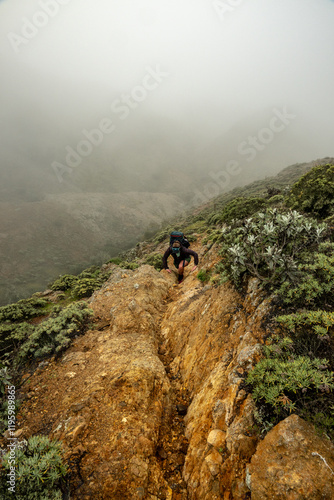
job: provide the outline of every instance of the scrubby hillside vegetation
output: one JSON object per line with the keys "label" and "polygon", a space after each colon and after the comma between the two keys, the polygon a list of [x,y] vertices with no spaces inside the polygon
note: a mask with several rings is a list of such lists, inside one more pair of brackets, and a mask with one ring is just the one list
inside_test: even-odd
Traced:
{"label": "scrubby hillside vegetation", "polygon": [[[302,498],[333,498],[334,484],[329,469],[334,467],[334,241],[334,163],[321,163],[300,177],[300,170],[290,167],[275,178],[262,181],[218,197],[202,209],[168,226],[148,240],[112,259],[101,267],[94,266],[78,275],[64,274],[50,285],[50,289],[19,302],[0,308],[1,391],[6,397],[9,386],[16,386],[17,438],[34,438],[23,445],[18,457],[17,498],[69,498],[81,498],[91,495],[95,498],[200,499],[279,499],[292,490]],[[316,452],[321,458],[306,479],[296,465],[302,454],[288,450],[291,456],[284,470],[298,469],[299,485],[289,475],[282,480],[269,476],[259,479],[261,445],[282,429],[282,424],[296,426],[309,437],[316,429],[313,442],[319,447],[306,453]],[[175,290],[175,277],[162,272],[162,255],[167,246],[171,229],[183,231],[201,258],[196,276],[187,270],[186,280]],[[8,401],[1,404],[3,449],[8,439]],[[2,459],[2,496],[9,499],[5,478],[9,468],[9,455]],[[326,487],[319,486],[317,476],[326,478]],[[99,422],[108,432],[108,438],[98,427]]]}

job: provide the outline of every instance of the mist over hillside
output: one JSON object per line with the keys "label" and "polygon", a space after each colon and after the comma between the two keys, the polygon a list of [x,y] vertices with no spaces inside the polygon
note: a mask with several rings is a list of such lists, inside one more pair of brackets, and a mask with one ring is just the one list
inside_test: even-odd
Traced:
{"label": "mist over hillside", "polygon": [[180,212],[182,208],[180,201],[173,195],[161,193],[130,192],[122,194],[111,194],[99,193],[48,195],[43,201],[31,202],[21,202],[14,207],[12,203],[0,202],[1,215],[0,236],[1,266],[0,271],[0,305],[24,298],[45,287],[60,274],[69,273],[76,273],[92,265],[100,265],[123,250],[135,245],[139,240],[160,228],[162,220]]}
{"label": "mist over hillside", "polygon": [[[57,274],[98,262],[129,246],[168,219],[187,209],[207,202],[222,193],[265,177],[276,175],[284,166],[334,155],[332,132],[333,128],[334,102],[331,98],[334,75],[333,44],[334,3],[328,0],[291,1],[255,0],[248,2],[185,0],[180,3],[175,0],[101,1],[96,4],[49,0],[3,0],[0,4],[0,51],[2,70],[0,98],[0,188],[1,302],[14,300],[42,287]],[[321,37],[313,27],[321,26]]]}

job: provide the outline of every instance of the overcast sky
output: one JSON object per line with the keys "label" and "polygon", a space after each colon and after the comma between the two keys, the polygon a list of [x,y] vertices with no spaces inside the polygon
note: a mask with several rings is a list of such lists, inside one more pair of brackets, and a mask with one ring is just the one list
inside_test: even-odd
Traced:
{"label": "overcast sky", "polygon": [[[1,109],[0,158],[3,178],[13,180],[8,173],[17,168],[17,174],[39,171],[59,183],[51,167],[55,161],[70,168],[76,163],[107,162],[117,147],[128,149],[134,137],[142,137],[146,145],[149,141],[145,130],[156,130],[159,137],[155,139],[164,156],[169,152],[162,147],[164,139],[176,149],[182,149],[182,141],[189,149],[189,168],[198,151],[204,151],[204,158],[210,156],[210,150],[228,151],[229,159],[237,155],[250,162],[255,150],[259,161],[263,149],[274,152],[273,164],[282,166],[334,155],[333,127],[334,107],[333,91],[334,73],[334,1],[326,0],[88,0],[1,0],[0,5],[0,55],[1,59],[0,100]],[[249,137],[257,137],[257,142],[251,144]],[[88,134],[98,127],[101,133]],[[66,158],[72,149],[78,153]],[[183,151],[182,162],[188,155]]]}

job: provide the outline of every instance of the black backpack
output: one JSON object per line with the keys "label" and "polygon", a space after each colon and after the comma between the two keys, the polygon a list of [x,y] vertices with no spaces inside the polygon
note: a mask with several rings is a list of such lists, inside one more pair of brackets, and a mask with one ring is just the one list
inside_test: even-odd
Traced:
{"label": "black backpack", "polygon": [[170,233],[170,246],[172,247],[174,242],[179,242],[180,244],[186,248],[188,248],[190,247],[190,243],[189,242],[182,232],[174,231]]}

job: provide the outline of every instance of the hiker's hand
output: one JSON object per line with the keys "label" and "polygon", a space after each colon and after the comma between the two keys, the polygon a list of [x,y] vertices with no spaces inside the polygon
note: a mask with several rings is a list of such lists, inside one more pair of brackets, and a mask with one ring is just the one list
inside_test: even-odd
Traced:
{"label": "hiker's hand", "polygon": [[197,269],[197,265],[193,267],[192,271],[195,271]]}
{"label": "hiker's hand", "polygon": [[166,269],[167,272],[170,273],[171,273],[171,270],[170,269]]}

